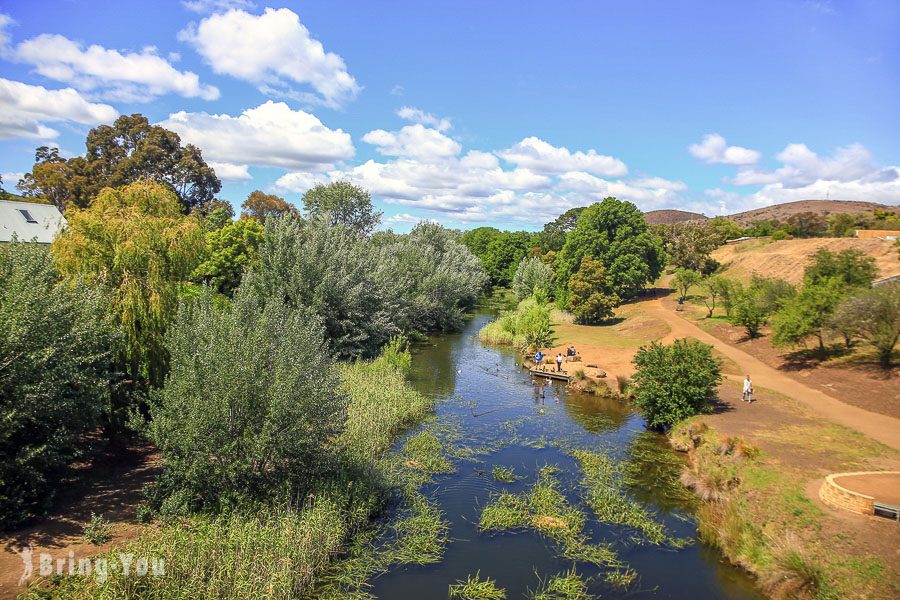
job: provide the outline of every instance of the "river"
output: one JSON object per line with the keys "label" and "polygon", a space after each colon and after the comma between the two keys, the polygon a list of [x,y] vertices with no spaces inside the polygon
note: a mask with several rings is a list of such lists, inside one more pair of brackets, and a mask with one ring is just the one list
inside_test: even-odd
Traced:
{"label": "river", "polygon": [[[461,333],[436,337],[414,353],[412,381],[421,392],[435,398],[436,421],[444,432],[452,429],[457,446],[478,449],[476,458],[456,458],[456,473],[439,477],[422,490],[438,504],[449,524],[449,541],[443,559],[435,565],[397,567],[374,580],[372,592],[378,598],[393,600],[447,598],[448,586],[477,572],[496,581],[510,599],[525,598],[544,579],[572,568],[572,561],[562,558],[558,544],[530,529],[486,533],[477,528],[481,511],[502,489],[517,494],[528,491],[543,465],[557,465],[560,485],[571,503],[583,509],[589,520],[585,530],[592,542],[612,543],[620,558],[638,573],[638,579],[627,592],[611,587],[602,577],[603,568],[577,562],[577,572],[590,580],[590,593],[602,598],[753,599],[760,597],[751,580],[724,560],[719,552],[696,539],[692,498],[670,484],[680,468],[679,459],[660,435],[645,430],[641,417],[621,402],[568,391],[563,384],[534,382],[513,350],[481,345],[476,334],[494,315],[483,310],[469,320]],[[581,447],[603,452],[629,466],[629,472],[638,474],[629,481],[628,494],[651,510],[673,535],[693,541],[680,549],[637,542],[628,527],[598,523],[583,502],[578,464],[565,450],[572,447]],[[523,478],[508,484],[498,482],[490,475],[495,464],[511,467]]]}

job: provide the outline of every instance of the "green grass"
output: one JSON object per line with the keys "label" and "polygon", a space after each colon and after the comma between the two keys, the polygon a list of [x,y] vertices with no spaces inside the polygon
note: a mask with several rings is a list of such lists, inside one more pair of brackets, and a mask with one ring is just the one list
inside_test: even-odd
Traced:
{"label": "green grass", "polygon": [[516,475],[513,468],[500,465],[497,465],[492,468],[492,475],[495,480],[505,483],[512,483],[521,478]]}
{"label": "green grass", "polygon": [[90,521],[83,528],[83,533],[82,537],[85,541],[99,546],[113,538],[112,528],[108,521],[103,518],[102,515],[98,515],[92,512]]}
{"label": "green grass", "polygon": [[595,597],[588,593],[587,581],[578,574],[573,567],[568,571],[554,576],[545,581],[539,579],[539,586],[537,590],[529,593],[530,600],[590,600]]}
{"label": "green grass", "polygon": [[504,589],[496,587],[496,582],[488,578],[481,579],[479,570],[474,576],[468,576],[466,581],[459,580],[456,584],[449,585],[448,598],[462,600],[503,600],[507,597]]}
{"label": "green grass", "polygon": [[552,333],[550,321],[550,316],[552,308],[551,304],[540,304],[533,298],[529,298],[520,302],[514,311],[503,312],[500,317],[483,327],[479,333],[479,338],[482,343],[497,345],[509,345],[528,351],[549,346],[552,342]]}

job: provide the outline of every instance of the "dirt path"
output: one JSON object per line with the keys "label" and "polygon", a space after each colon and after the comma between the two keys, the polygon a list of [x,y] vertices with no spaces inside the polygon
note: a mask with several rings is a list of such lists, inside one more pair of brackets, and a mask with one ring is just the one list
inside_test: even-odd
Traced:
{"label": "dirt path", "polygon": [[802,402],[817,414],[829,420],[856,430],[894,449],[900,450],[900,419],[874,413],[845,403],[796,381],[745,352],[718,339],[665,306],[661,297],[641,304],[645,311],[669,325],[671,331],[662,341],[669,342],[676,338],[692,337],[711,345],[723,355],[737,364],[743,372],[750,375],[756,385],[769,388]]}

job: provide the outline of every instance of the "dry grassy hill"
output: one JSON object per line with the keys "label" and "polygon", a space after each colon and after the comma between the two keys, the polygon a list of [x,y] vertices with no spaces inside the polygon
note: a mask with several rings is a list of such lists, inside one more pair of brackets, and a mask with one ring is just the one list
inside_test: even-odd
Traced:
{"label": "dry grassy hill", "polygon": [[702,221],[707,220],[707,216],[697,213],[673,209],[665,209],[663,210],[655,210],[644,213],[645,218],[649,224],[672,224],[690,221]]}
{"label": "dry grassy hill", "polygon": [[804,200],[773,205],[731,215],[728,217],[743,226],[749,225],[752,221],[765,220],[774,220],[785,221],[792,215],[803,212],[813,212],[826,217],[831,214],[842,213],[859,213],[868,212],[874,209],[894,209],[898,207],[870,202],[835,200]]}
{"label": "dry grassy hill", "polygon": [[875,258],[880,278],[900,275],[900,260],[894,241],[875,239],[837,238],[812,238],[775,241],[764,239],[755,239],[735,244],[723,246],[713,252],[712,256],[724,266],[726,276],[746,281],[750,279],[754,273],[768,277],[777,277],[795,283],[802,281],[803,272],[812,254],[822,246],[834,252],[852,248],[860,250]]}

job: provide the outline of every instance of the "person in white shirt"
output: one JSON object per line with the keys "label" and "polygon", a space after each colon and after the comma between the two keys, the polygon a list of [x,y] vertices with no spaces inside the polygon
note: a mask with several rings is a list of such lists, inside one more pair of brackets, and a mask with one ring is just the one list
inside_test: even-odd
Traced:
{"label": "person in white shirt", "polygon": [[753,385],[751,379],[749,375],[747,375],[743,383],[742,397],[742,401],[747,401],[748,403],[752,403]]}

